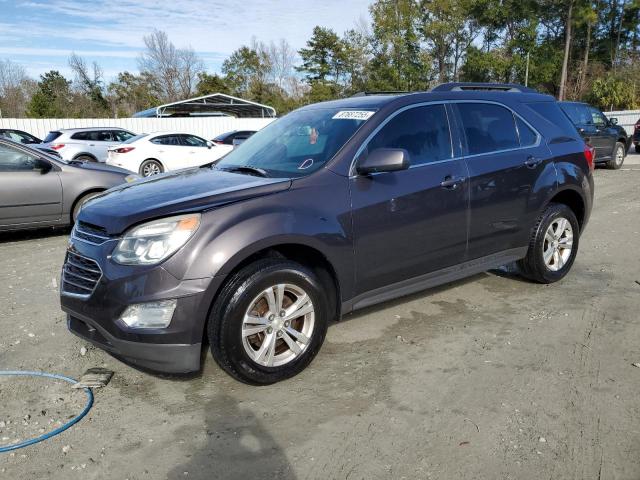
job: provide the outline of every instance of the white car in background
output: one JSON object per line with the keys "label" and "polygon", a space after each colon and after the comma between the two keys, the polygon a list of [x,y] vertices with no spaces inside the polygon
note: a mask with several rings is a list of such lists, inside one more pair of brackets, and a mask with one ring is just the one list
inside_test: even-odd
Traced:
{"label": "white car in background", "polygon": [[119,145],[109,148],[106,163],[115,166],[137,173],[144,177],[169,171],[198,166],[216,161],[232,150],[234,146],[218,145],[195,135],[176,132],[156,132],[154,133],[138,135]]}

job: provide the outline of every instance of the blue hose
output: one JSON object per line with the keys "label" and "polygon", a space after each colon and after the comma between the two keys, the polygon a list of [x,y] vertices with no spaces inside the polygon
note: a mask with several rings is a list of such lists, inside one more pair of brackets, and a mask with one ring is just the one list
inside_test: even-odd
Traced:
{"label": "blue hose", "polygon": [[[81,420],[86,415],[93,405],[93,396],[92,391],[88,388],[84,388],[87,397],[87,401],[85,406],[81,413],[60,427],[35,438],[11,445],[0,446],[0,453],[19,449],[46,440],[66,430]],[[32,376],[52,378],[65,381],[72,384],[78,383],[74,379],[61,375],[42,372],[30,371],[0,371],[0,376]]]}

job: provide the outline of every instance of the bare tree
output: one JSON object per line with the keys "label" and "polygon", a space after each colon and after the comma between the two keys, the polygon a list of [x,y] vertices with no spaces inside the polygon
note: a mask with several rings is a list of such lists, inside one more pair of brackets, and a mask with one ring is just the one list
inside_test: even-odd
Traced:
{"label": "bare tree", "polygon": [[8,60],[0,61],[0,116],[5,117],[23,117],[25,113],[27,104],[35,88],[35,82],[28,77],[23,67],[7,59]]}
{"label": "bare tree", "polygon": [[565,40],[564,51],[558,99],[561,101],[565,99],[569,58],[572,33],[572,28],[574,0],[570,0],[568,4],[568,9],[565,27]]}
{"label": "bare tree", "polygon": [[266,49],[266,54],[269,59],[272,80],[280,89],[285,89],[287,85],[287,81],[294,73],[294,67],[297,57],[297,53],[286,39],[281,39],[277,44],[273,40]]}
{"label": "bare tree", "polygon": [[191,47],[183,48],[176,48],[165,32],[156,29],[149,35],[144,37],[146,50],[141,56],[138,61],[141,72],[147,72],[157,79],[159,89],[164,101],[174,101],[189,97],[194,93],[197,82],[197,75],[205,69],[202,61]]}

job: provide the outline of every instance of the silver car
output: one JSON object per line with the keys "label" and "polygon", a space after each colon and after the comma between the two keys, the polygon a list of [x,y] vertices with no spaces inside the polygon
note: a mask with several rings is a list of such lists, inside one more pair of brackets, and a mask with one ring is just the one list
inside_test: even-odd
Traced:
{"label": "silver car", "polygon": [[72,224],[83,205],[89,200],[111,187],[140,178],[125,170],[101,164],[72,161],[68,162],[48,155],[43,152],[9,140],[0,139],[0,231],[49,226],[60,226]]}
{"label": "silver car", "polygon": [[64,160],[76,160],[84,162],[105,162],[107,157],[107,152],[108,148],[122,143],[136,135],[134,133],[118,127],[106,127],[102,128],[94,127],[89,128],[63,129],[51,131],[45,138],[42,145],[43,147],[52,149],[58,152]]}

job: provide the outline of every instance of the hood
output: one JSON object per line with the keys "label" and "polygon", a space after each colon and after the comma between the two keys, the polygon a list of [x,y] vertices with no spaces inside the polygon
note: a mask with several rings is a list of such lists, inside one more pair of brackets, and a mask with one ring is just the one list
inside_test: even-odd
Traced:
{"label": "hood", "polygon": [[85,170],[98,171],[102,171],[106,172],[117,173],[125,175],[133,175],[134,173],[128,170],[118,167],[109,165],[104,163],[94,162],[87,162],[69,161],[67,165]]}
{"label": "hood", "polygon": [[160,217],[205,210],[226,204],[286,190],[291,186],[291,179],[281,179],[265,178],[216,170],[209,168],[201,168],[160,175],[112,188],[104,194],[91,200],[80,212],[78,220],[105,228],[108,234],[119,234],[134,224]]}

